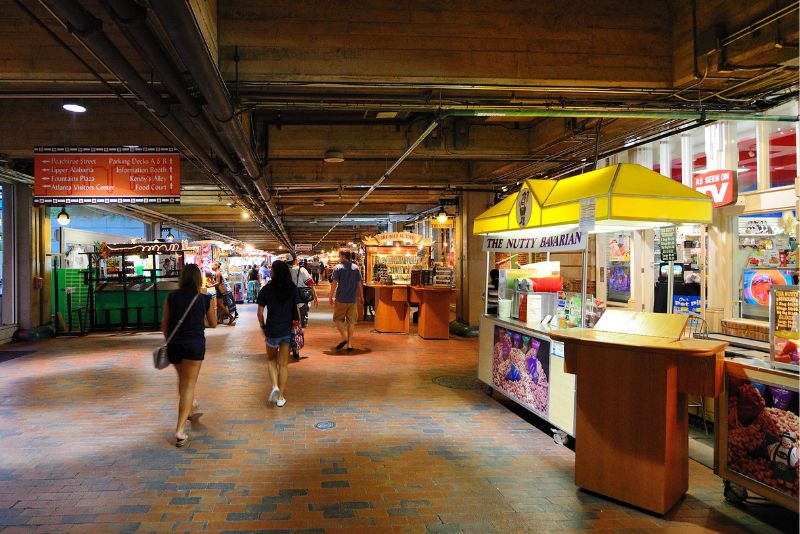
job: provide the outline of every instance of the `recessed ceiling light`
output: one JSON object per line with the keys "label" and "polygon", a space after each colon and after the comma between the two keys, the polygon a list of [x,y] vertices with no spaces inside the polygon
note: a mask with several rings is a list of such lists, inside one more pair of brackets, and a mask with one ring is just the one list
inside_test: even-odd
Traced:
{"label": "recessed ceiling light", "polygon": [[82,100],[78,99],[64,99],[62,102],[62,108],[66,111],[77,113],[81,113],[86,112],[87,109],[84,105]]}
{"label": "recessed ceiling light", "polygon": [[324,200],[320,199],[317,199],[313,201],[313,205],[316,207],[324,207],[325,205],[325,204]]}
{"label": "recessed ceiling light", "polygon": [[344,155],[341,151],[335,150],[329,150],[325,152],[324,161],[328,163],[340,163],[345,161]]}
{"label": "recessed ceiling light", "polygon": [[139,145],[123,145],[124,148],[132,149],[136,149],[139,148]]}
{"label": "recessed ceiling light", "polygon": [[586,159],[585,157],[581,159],[581,162],[585,162],[587,161],[587,157]]}

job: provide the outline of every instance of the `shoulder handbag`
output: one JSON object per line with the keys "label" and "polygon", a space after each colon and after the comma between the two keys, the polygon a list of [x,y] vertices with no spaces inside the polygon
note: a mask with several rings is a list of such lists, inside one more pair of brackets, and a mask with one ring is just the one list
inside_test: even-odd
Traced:
{"label": "shoulder handbag", "polygon": [[191,302],[166,340],[165,343],[153,351],[153,361],[155,369],[165,369],[169,364],[169,360],[167,354],[167,347],[170,342],[182,324],[191,309],[201,294],[197,293]]}
{"label": "shoulder handbag", "polygon": [[291,349],[295,352],[301,350],[304,346],[304,332],[301,326],[292,326],[291,341]]}
{"label": "shoulder handbag", "polygon": [[300,276],[300,269],[298,269],[296,281],[296,285],[298,288],[299,296],[302,303],[308,303],[314,301],[314,295],[312,289],[304,284],[303,286],[300,286],[299,280]]}

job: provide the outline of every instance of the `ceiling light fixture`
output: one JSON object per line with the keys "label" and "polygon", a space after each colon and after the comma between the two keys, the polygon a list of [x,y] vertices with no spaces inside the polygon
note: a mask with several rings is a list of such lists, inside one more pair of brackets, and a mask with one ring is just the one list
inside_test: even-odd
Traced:
{"label": "ceiling light fixture", "polygon": [[313,206],[318,207],[324,207],[325,205],[325,204],[324,200],[320,199],[317,199],[313,201]]}
{"label": "ceiling light fixture", "polygon": [[65,208],[66,207],[62,207],[61,211],[58,213],[57,218],[56,218],[59,225],[64,226],[69,225],[70,223],[70,217]]}
{"label": "ceiling light fixture", "polygon": [[340,163],[345,161],[344,155],[341,151],[337,150],[329,150],[325,152],[323,160],[327,163]]}
{"label": "ceiling light fixture", "polygon": [[446,223],[448,219],[448,215],[444,207],[445,206],[441,206],[439,211],[436,217],[436,219],[440,224],[444,224]]}
{"label": "ceiling light fixture", "polygon": [[242,214],[242,218],[245,219],[249,219],[250,217],[250,213],[246,211],[243,211]]}
{"label": "ceiling light fixture", "polygon": [[66,111],[77,113],[83,113],[87,111],[87,109],[83,103],[82,99],[64,99],[62,102],[62,108]]}

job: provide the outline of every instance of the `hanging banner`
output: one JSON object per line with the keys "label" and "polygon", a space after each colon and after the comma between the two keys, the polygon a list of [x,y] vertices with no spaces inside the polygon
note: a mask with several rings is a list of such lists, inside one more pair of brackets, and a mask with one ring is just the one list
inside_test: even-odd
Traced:
{"label": "hanging banner", "polygon": [[596,197],[590,197],[581,199],[580,200],[579,230],[587,233],[595,230],[596,222]]}
{"label": "hanging banner", "polygon": [[588,239],[588,234],[579,230],[570,230],[570,231],[555,233],[551,235],[530,238],[489,236],[484,237],[483,252],[489,252],[527,253],[581,251],[587,249]]}
{"label": "hanging banner", "polygon": [[294,247],[295,252],[311,252],[313,249],[313,245],[309,243],[310,244],[295,244]]}
{"label": "hanging banner", "polygon": [[97,204],[180,203],[180,154],[175,147],[35,147],[34,152],[34,202],[38,204]]}
{"label": "hanging banner", "polygon": [[732,170],[716,170],[693,175],[692,180],[692,185],[693,189],[712,198],[713,203],[713,207],[721,207],[733,204],[737,201],[737,187],[736,172]]}

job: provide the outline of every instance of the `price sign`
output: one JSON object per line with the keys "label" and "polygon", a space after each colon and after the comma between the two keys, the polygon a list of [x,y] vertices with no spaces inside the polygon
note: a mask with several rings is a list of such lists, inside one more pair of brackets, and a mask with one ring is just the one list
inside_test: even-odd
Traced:
{"label": "price sign", "polygon": [[671,226],[660,229],[660,236],[661,261],[664,262],[677,261],[676,240],[676,230],[674,226]]}
{"label": "price sign", "polygon": [[797,330],[798,314],[800,311],[800,307],[798,303],[798,289],[775,289],[774,294],[775,320],[775,331],[788,331]]}
{"label": "price sign", "polygon": [[800,293],[797,286],[773,286],[770,291],[770,330],[771,360],[775,366],[797,370],[800,358],[798,353],[800,342]]}

